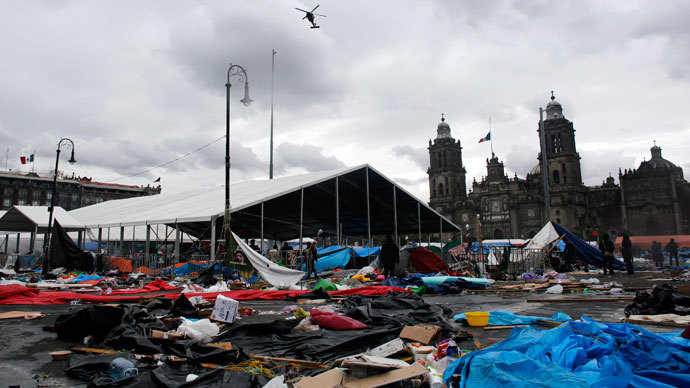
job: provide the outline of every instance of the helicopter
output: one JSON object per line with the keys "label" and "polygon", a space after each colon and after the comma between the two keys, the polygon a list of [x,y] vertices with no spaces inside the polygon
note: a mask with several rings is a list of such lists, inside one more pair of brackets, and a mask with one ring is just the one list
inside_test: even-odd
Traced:
{"label": "helicopter", "polygon": [[302,20],[306,19],[312,24],[311,28],[320,28],[320,26],[316,25],[315,20],[315,16],[327,17],[326,16],[326,15],[319,14],[315,14],[314,12],[320,5],[315,6],[311,11],[307,11],[299,8],[295,8],[295,9],[305,13],[305,15]]}

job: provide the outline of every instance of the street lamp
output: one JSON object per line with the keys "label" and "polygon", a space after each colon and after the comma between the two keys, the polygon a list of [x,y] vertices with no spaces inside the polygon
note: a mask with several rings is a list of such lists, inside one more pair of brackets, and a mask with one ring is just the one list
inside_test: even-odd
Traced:
{"label": "street lamp", "polygon": [[226,96],[226,145],[225,168],[225,208],[224,227],[225,241],[226,257],[230,258],[232,253],[229,250],[231,237],[230,232],[230,151],[230,91],[231,87],[230,78],[233,76],[238,76],[240,82],[244,82],[244,97],[241,101],[245,106],[249,106],[252,101],[249,96],[248,90],[248,78],[245,69],[238,65],[231,64],[227,71]]}
{"label": "street lamp", "polygon": [[56,204],[57,190],[57,180],[59,160],[62,145],[71,148],[71,156],[68,162],[71,164],[77,163],[74,157],[74,144],[72,140],[68,138],[61,138],[58,144],[56,152],[56,158],[52,191],[51,198],[51,203],[48,209],[49,213],[49,218],[47,236],[46,240],[44,241],[43,264],[42,274],[46,274],[50,269],[49,246],[52,235],[52,227],[54,208]]}

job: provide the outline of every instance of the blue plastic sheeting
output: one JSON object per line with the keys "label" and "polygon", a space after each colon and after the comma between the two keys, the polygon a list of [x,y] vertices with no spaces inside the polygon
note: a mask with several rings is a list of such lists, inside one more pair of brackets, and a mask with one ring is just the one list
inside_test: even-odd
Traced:
{"label": "blue plastic sheeting", "polygon": [[104,278],[104,277],[92,275],[83,275],[83,274],[78,276],[74,279],[73,283],[78,283],[89,280],[99,280]]}
{"label": "blue plastic sheeting", "polygon": [[[555,222],[551,222],[559,235],[565,234],[565,239],[572,242],[576,249],[578,258],[587,262],[588,264],[596,266],[600,268],[602,267],[603,259],[601,252],[598,248],[594,247],[582,239],[567,230]],[[615,270],[625,270],[626,268],[625,264],[620,260],[614,259],[613,264]]]}
{"label": "blue plastic sheeting", "polygon": [[358,257],[378,256],[380,252],[380,247],[372,247],[370,248],[353,248],[354,254]]}
{"label": "blue plastic sheeting", "polygon": [[[195,272],[198,273],[208,268],[209,263],[200,264],[188,262],[183,265],[177,268],[173,268],[177,276],[183,276],[187,274]],[[221,273],[221,265],[215,267],[214,273],[218,274]],[[170,273],[171,269],[167,269],[162,272],[165,273]],[[216,263],[215,261],[211,263]]]}
{"label": "blue plastic sheeting", "polygon": [[[532,388],[609,387],[690,387],[690,341],[680,337],[680,332],[657,334],[631,324],[599,323],[583,315],[582,322],[571,321],[550,330],[542,330],[531,326],[513,329],[509,338],[487,348],[470,353],[450,364],[446,369],[443,376],[444,382],[450,387],[528,387]],[[451,384],[454,374],[461,379]]]}
{"label": "blue plastic sheeting", "polygon": [[[547,320],[561,322],[565,322],[571,320],[571,317],[564,313],[560,312],[555,313],[552,317],[548,318],[544,317],[527,316],[523,315],[518,315],[510,311],[504,310],[497,310],[495,311],[490,311],[488,325],[508,325],[531,324],[535,323],[539,320]],[[466,318],[464,313],[461,313],[454,316],[455,322],[460,322]]]}
{"label": "blue plastic sheeting", "polygon": [[318,271],[322,271],[333,268],[345,268],[349,262],[351,258],[351,254],[350,249],[342,248],[341,250],[322,256],[322,252],[319,252],[319,257],[315,264],[315,269]]}
{"label": "blue plastic sheeting", "polygon": [[483,285],[487,285],[490,283],[490,279],[480,278],[459,277],[445,276],[423,276],[422,279],[425,285],[439,285],[449,280],[457,280],[459,279],[467,282],[479,284]]}

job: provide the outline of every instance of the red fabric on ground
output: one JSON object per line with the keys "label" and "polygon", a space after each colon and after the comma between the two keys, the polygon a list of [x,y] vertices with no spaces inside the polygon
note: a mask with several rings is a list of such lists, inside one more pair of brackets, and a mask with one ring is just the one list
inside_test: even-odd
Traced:
{"label": "red fabric on ground", "polygon": [[[42,291],[36,294],[18,294],[4,298],[0,298],[0,304],[13,305],[37,305],[68,304],[72,300],[80,300],[84,303],[111,303],[138,302],[140,296],[134,295],[90,295],[73,292],[51,291]],[[210,301],[214,301],[219,294],[237,300],[253,300],[257,299],[268,300],[282,300],[287,296],[295,297],[311,292],[311,290],[288,291],[238,290],[234,291],[203,293],[185,293],[186,297],[201,296]],[[385,286],[371,286],[328,292],[332,296],[366,295],[373,296],[381,296],[390,291],[394,291],[410,293],[411,291],[395,287]],[[175,299],[179,296],[180,292],[160,294],[167,298]],[[34,292],[39,291],[20,286]]]}
{"label": "red fabric on ground", "polygon": [[417,272],[424,274],[433,273],[444,271],[448,272],[449,268],[445,262],[439,258],[437,254],[421,247],[410,249],[410,258]]}
{"label": "red fabric on ground", "polygon": [[25,286],[17,284],[6,285],[0,286],[0,304],[4,300],[9,298],[10,299],[16,296],[28,296],[37,295],[40,291],[37,289],[29,288]]}
{"label": "red fabric on ground", "polygon": [[350,317],[337,314],[338,313],[324,311],[317,309],[311,309],[310,312],[311,320],[315,323],[324,328],[335,330],[348,330],[369,328],[369,326]]}
{"label": "red fabric on ground", "polygon": [[161,279],[157,279],[152,282],[146,285],[141,288],[134,289],[130,289],[114,290],[108,295],[122,295],[133,294],[146,293],[160,291],[180,290],[182,288],[178,287],[171,286]]}

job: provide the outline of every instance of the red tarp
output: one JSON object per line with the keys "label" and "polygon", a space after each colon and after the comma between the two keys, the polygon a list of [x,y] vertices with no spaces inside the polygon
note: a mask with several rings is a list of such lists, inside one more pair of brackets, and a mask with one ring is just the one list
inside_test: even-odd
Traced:
{"label": "red tarp", "polygon": [[[91,295],[74,292],[52,291],[40,291],[19,285],[0,286],[0,304],[11,305],[40,305],[67,304],[74,300],[80,300],[84,303],[106,303],[139,302],[139,296],[133,295]],[[208,301],[214,301],[219,294],[237,300],[252,300],[256,299],[271,300],[283,300],[287,296],[296,297],[313,291],[310,290],[287,291],[238,290],[234,291],[203,293],[185,293],[186,297],[201,296]],[[375,296],[381,296],[390,291],[399,291],[410,293],[410,291],[396,287],[384,286],[371,286],[328,292],[332,296],[366,295]],[[180,294],[180,292],[159,294],[167,298],[176,299]]]}
{"label": "red tarp", "polygon": [[418,247],[410,249],[410,259],[417,272],[424,274],[433,273],[437,273],[441,271],[449,271],[447,264],[442,260],[441,260],[437,254],[422,247]]}
{"label": "red tarp", "polygon": [[[690,247],[690,235],[660,235],[656,236],[630,236],[631,242],[633,247],[638,247],[644,249],[652,247],[652,242],[655,241],[659,243],[664,247],[669,243],[671,238],[673,238],[680,248],[686,247]],[[615,241],[615,246],[618,250],[622,249],[622,237],[617,237]]]}
{"label": "red tarp", "polygon": [[178,290],[182,288],[171,286],[161,279],[156,279],[142,288],[136,289],[131,289],[113,290],[110,295],[121,295],[130,294],[145,293],[159,291],[163,291]]}

